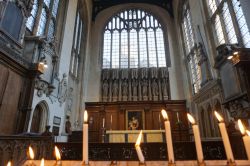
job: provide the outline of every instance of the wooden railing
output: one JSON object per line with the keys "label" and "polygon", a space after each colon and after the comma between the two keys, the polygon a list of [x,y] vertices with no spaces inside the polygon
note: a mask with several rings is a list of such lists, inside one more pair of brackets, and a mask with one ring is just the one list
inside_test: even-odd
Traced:
{"label": "wooden railing", "polygon": [[37,159],[41,159],[43,157],[47,159],[51,159],[54,144],[53,137],[37,136],[0,136],[0,166],[6,166],[8,161],[11,160],[14,165],[14,166],[18,166],[22,164],[26,159],[27,161],[27,150],[29,146],[33,146],[32,147],[34,151],[36,160]]}
{"label": "wooden railing", "polygon": [[[138,160],[136,152],[134,147],[134,143],[89,143],[89,159],[93,161],[129,161]],[[141,146],[144,156],[147,161],[159,160],[167,160],[166,143],[142,143]],[[204,156],[205,160],[225,160],[226,158],[224,147],[222,141],[203,141],[202,144]],[[196,151],[194,142],[174,142],[174,151],[176,160],[196,160]],[[82,160],[82,143],[55,143],[61,151],[63,160]],[[243,149],[239,152],[234,150],[234,155],[236,159],[246,159],[246,154],[243,147],[238,147]]]}

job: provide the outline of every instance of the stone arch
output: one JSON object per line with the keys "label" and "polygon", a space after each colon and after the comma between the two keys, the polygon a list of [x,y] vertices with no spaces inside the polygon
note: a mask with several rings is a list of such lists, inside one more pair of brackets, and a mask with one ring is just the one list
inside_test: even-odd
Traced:
{"label": "stone arch", "polygon": [[30,132],[40,133],[46,130],[45,129],[45,128],[48,123],[49,112],[49,108],[47,103],[46,101],[42,101],[38,103],[35,108],[33,112],[33,115],[31,121],[31,125]]}

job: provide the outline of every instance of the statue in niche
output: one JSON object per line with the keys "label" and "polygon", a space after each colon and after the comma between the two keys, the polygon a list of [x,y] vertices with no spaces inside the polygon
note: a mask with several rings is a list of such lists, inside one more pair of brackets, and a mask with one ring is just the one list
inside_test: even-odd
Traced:
{"label": "statue in niche", "polygon": [[139,70],[135,69],[132,69],[131,72],[131,77],[137,79],[138,77],[138,72],[137,71]]}
{"label": "statue in niche", "polygon": [[122,94],[123,96],[127,96],[128,94],[128,85],[127,80],[123,80],[122,85]]}
{"label": "statue in niche", "polygon": [[112,92],[112,96],[114,97],[118,96],[118,89],[119,91],[118,85],[118,81],[116,79],[113,81],[113,85],[112,89],[113,87]]}
{"label": "statue in niche", "polygon": [[143,78],[147,78],[147,69],[145,68],[143,68],[141,72],[141,77]]}
{"label": "statue in niche", "polygon": [[146,79],[143,79],[142,84],[142,94],[143,96],[147,96],[147,93],[148,83]]}
{"label": "statue in niche", "polygon": [[168,73],[167,69],[163,68],[162,67],[161,72],[162,78],[167,78],[168,77]]}
{"label": "statue in niche", "polygon": [[71,112],[73,101],[73,93],[72,95],[73,91],[73,88],[71,87],[70,86],[68,94],[68,98],[67,101],[68,99],[67,104],[67,111]]}
{"label": "statue in niche", "polygon": [[155,79],[153,79],[152,84],[152,95],[154,96],[158,96],[158,85]]}
{"label": "statue in niche", "polygon": [[61,103],[59,104],[63,104],[65,101],[67,97],[67,76],[64,72],[62,80],[59,82],[58,95],[58,101]]}
{"label": "statue in niche", "polygon": [[103,97],[107,97],[108,95],[108,85],[109,87],[108,82],[107,80],[104,80],[102,87]]}
{"label": "statue in niche", "polygon": [[136,79],[133,79],[132,82],[132,94],[133,96],[137,96],[137,89],[138,83]]}
{"label": "statue in niche", "polygon": [[152,68],[151,70],[152,78],[157,78],[157,69],[156,68]]}
{"label": "statue in niche", "polygon": [[65,132],[70,135],[72,134],[71,125],[71,123],[69,119],[71,117],[67,116],[66,118],[65,127]]}
{"label": "statue in niche", "polygon": [[162,90],[163,96],[168,96],[167,83],[165,78],[163,78],[162,81]]}

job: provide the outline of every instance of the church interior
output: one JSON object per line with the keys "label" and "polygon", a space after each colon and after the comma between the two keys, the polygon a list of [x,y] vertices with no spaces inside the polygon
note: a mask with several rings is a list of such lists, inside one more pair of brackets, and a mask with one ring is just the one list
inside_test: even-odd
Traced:
{"label": "church interior", "polygon": [[165,166],[233,166],[237,165],[250,166],[250,9],[250,0],[0,0],[0,166],[11,166],[58,165],[136,166],[140,165]]}

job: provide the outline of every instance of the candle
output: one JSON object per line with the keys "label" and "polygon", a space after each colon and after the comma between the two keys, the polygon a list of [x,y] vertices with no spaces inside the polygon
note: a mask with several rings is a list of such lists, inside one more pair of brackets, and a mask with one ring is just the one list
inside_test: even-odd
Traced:
{"label": "candle", "polygon": [[224,121],[224,120],[220,114],[218,112],[214,111],[214,113],[219,122],[219,127],[223,142],[226,153],[227,158],[228,162],[232,163],[233,161],[234,163],[234,158],[232,150],[229,139],[228,135]]}
{"label": "candle", "polygon": [[9,162],[8,160],[7,166],[11,166],[12,165],[10,160]]}
{"label": "candle", "polygon": [[32,165],[30,166],[34,165],[33,161],[35,156],[34,153],[34,152],[31,146],[30,145],[28,149],[29,153],[29,157],[30,161],[29,160],[29,165]]}
{"label": "candle", "polygon": [[195,144],[196,148],[197,158],[199,163],[203,163],[203,159],[204,160],[202,147],[200,135],[199,128],[195,121],[195,119],[188,113],[187,115],[188,119],[192,125],[192,127],[194,135]]}
{"label": "candle", "polygon": [[103,118],[103,122],[102,126],[104,129],[105,125],[105,118]]}
{"label": "candle", "polygon": [[250,131],[246,130],[245,127],[240,119],[238,120],[238,124],[241,134],[242,132],[243,137],[242,137],[244,144],[248,159],[249,161],[250,159]]}
{"label": "candle", "polygon": [[165,127],[165,131],[167,146],[168,153],[168,157],[169,163],[173,163],[175,162],[174,160],[174,156],[173,145],[172,141],[171,128],[167,113],[166,112],[164,109],[161,112],[163,117],[165,121],[164,120]]}
{"label": "candle", "polygon": [[42,157],[40,166],[44,166],[44,157],[43,159]]}
{"label": "candle", "polygon": [[82,150],[83,154],[83,162],[84,164],[88,164],[88,114],[86,110],[84,112],[84,116],[83,131],[83,152]]}
{"label": "candle", "polygon": [[140,163],[144,163],[145,160],[142,152],[140,146],[140,144],[142,136],[142,130],[141,130],[136,142],[135,146],[136,150]]}
{"label": "candle", "polygon": [[55,146],[54,151],[55,149],[56,162],[56,166],[61,166],[62,165],[61,160],[61,155],[59,150],[57,146]]}

